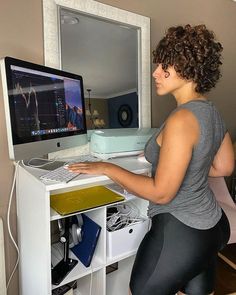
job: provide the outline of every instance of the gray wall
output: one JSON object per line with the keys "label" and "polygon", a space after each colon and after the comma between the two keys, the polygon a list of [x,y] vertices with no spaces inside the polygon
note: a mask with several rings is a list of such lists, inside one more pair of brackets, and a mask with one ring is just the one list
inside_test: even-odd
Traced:
{"label": "gray wall", "polygon": [[[236,139],[235,117],[236,105],[236,93],[234,72],[236,68],[236,59],[234,55],[236,51],[236,3],[230,0],[197,0],[193,1],[185,0],[149,0],[145,1],[141,0],[103,0],[98,2],[100,2],[114,6],[143,15],[147,16],[151,18],[151,47],[153,49],[167,28],[172,25],[188,23],[195,24],[204,23],[210,28],[214,30],[219,40],[223,43],[224,49],[224,53],[223,76],[220,82],[210,96],[219,108],[225,119],[233,139]],[[1,21],[0,32],[1,39],[0,46],[0,57],[7,55],[43,64],[43,29],[42,0],[0,0],[0,17]],[[4,217],[5,233],[5,245],[7,277],[8,277],[14,265],[16,257],[15,250],[10,241],[6,225],[6,214],[13,173],[13,163],[8,160],[7,142],[2,97],[2,91],[0,87],[0,159],[1,167],[0,190],[0,216]],[[152,83],[153,94],[152,95],[152,121],[153,127],[159,126],[161,122],[174,107],[174,99],[169,97],[157,97]],[[10,217],[12,226],[13,235],[16,236],[16,217],[15,202],[13,198],[13,204]],[[18,281],[16,275],[11,284],[8,295],[18,295]],[[36,267],[33,263],[31,267]]]}

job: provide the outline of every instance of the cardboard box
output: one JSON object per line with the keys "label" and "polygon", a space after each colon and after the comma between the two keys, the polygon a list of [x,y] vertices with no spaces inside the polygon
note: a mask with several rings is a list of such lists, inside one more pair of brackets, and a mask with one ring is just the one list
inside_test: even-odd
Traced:
{"label": "cardboard box", "polygon": [[125,254],[137,250],[142,240],[149,228],[149,224],[150,220],[146,218],[146,220],[136,223],[132,224],[121,229],[120,229],[113,231],[107,231],[107,255],[110,259],[111,258]]}

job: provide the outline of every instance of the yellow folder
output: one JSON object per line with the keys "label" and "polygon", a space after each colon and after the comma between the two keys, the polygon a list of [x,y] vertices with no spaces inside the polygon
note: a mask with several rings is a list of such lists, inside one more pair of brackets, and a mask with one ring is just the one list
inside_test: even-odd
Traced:
{"label": "yellow folder", "polygon": [[50,200],[50,206],[61,215],[65,215],[101,206],[122,201],[126,198],[114,192],[103,186],[95,186],[89,188],[68,192],[63,193],[59,194],[51,195]]}

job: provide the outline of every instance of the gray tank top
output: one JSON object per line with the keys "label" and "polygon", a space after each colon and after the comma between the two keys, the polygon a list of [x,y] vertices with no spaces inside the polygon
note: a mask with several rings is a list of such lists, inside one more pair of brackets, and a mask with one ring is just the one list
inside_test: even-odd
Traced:
{"label": "gray tank top", "polygon": [[[226,133],[226,127],[219,113],[212,102],[203,100],[193,100],[177,107],[172,113],[182,109],[186,109],[192,112],[198,120],[200,128],[200,138],[198,143],[193,150],[193,153],[186,174],[179,190],[174,198],[168,204],[160,205],[150,202],[148,210],[148,215],[152,217],[157,214],[164,213],[170,213],[185,224],[191,227],[199,229],[207,229],[212,227],[218,222],[221,217],[221,210],[208,184],[208,176],[211,165],[215,155],[221,144]],[[156,141],[157,137],[166,123],[163,123],[156,133],[150,138],[145,147],[145,157],[152,165],[152,177],[154,177],[159,158],[160,148]]]}

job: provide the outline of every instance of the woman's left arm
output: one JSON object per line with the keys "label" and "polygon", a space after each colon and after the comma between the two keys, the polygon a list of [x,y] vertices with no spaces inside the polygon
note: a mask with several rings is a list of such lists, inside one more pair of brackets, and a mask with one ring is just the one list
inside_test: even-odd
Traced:
{"label": "woman's left arm", "polygon": [[212,165],[210,169],[209,176],[214,177],[229,176],[232,174],[234,167],[234,161],[235,163],[234,156],[234,152],[232,142],[229,134],[227,131],[219,149],[214,158]]}

